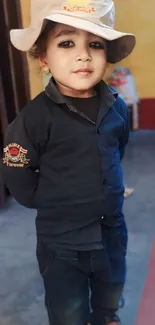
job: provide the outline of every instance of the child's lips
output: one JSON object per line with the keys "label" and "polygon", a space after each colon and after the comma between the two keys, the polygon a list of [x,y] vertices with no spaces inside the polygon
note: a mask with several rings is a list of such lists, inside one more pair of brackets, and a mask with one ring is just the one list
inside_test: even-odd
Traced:
{"label": "child's lips", "polygon": [[81,68],[81,69],[76,70],[74,73],[81,76],[87,76],[91,74],[92,72],[92,70],[88,69]]}

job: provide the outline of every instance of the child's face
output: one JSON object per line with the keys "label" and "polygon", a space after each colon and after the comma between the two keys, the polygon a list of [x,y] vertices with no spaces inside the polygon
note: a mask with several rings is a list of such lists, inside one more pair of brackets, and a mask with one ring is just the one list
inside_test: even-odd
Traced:
{"label": "child's face", "polygon": [[63,24],[56,24],[48,40],[46,54],[44,59],[46,63],[46,69],[49,69],[57,84],[58,88],[62,94],[75,97],[87,97],[92,96],[93,92],[93,88],[102,78],[105,72],[106,64],[106,42],[101,38],[90,33],[67,26]]}

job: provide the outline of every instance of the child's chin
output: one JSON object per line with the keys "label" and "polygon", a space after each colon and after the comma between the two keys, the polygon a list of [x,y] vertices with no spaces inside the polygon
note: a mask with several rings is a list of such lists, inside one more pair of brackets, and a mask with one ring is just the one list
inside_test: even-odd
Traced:
{"label": "child's chin", "polygon": [[75,82],[71,85],[72,89],[74,86],[74,89],[83,91],[85,90],[92,89],[90,88],[94,87],[94,83],[91,81],[86,79],[82,79],[82,77],[79,82],[79,80]]}

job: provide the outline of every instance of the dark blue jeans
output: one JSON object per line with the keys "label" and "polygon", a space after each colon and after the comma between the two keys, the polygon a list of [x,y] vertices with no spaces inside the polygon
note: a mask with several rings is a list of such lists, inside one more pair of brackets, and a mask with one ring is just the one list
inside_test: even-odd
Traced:
{"label": "dark blue jeans", "polygon": [[113,321],[117,321],[119,325],[119,320],[117,316],[117,312],[124,285],[126,272],[126,262],[127,232],[125,222],[117,228],[102,224],[104,248],[103,250],[83,251],[76,251],[59,249],[55,251],[38,241],[37,248],[37,255],[40,271],[44,281],[45,291],[45,302],[48,313],[50,325],[84,325],[89,322],[93,325],[103,325],[108,324]]}

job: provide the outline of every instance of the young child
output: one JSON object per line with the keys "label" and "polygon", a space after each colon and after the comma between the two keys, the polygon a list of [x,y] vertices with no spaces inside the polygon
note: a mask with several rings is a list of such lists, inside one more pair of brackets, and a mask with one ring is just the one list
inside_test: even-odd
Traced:
{"label": "young child", "polygon": [[126,270],[125,260],[127,241],[127,231],[122,211],[124,192],[122,173],[120,162],[123,156],[129,133],[127,108],[116,92],[110,88],[102,81],[106,68],[107,63],[115,63],[128,56],[132,51],[135,45],[135,37],[130,34],[125,34],[114,30],[114,3],[110,0],[66,0],[31,0],[31,24],[27,29],[11,31],[11,41],[16,48],[23,51],[28,51],[33,58],[37,58],[43,71],[52,74],[52,78],[44,91],[27,104],[9,127],[6,136],[3,163],[3,173],[5,182],[11,193],[20,204],[37,210],[36,226],[37,238],[37,255],[40,271],[44,281],[45,291],[45,302],[48,313],[50,325],[84,325],[88,323],[95,325],[116,325],[120,322],[117,314],[125,280]]}

